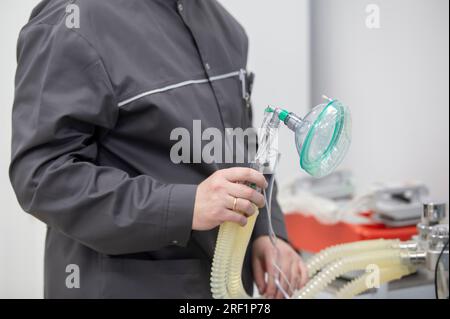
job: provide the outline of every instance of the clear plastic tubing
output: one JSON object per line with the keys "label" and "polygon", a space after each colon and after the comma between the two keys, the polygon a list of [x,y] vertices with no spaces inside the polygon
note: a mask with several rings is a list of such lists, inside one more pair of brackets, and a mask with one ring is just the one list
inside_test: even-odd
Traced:
{"label": "clear plastic tubing", "polygon": [[328,264],[340,258],[348,256],[375,250],[379,250],[399,247],[400,241],[398,240],[390,240],[379,239],[375,240],[369,240],[336,245],[323,250],[312,257],[308,261],[306,265],[307,267],[309,276],[313,277],[317,272]]}
{"label": "clear plastic tubing", "polygon": [[[341,299],[350,299],[357,295],[362,293],[369,289],[367,282],[372,273],[366,273],[353,280],[340,289],[336,294],[336,298]],[[412,266],[401,265],[396,267],[382,268],[379,271],[379,284],[381,285],[391,281],[396,280],[415,272],[416,268]]]}
{"label": "clear plastic tubing", "polygon": [[394,267],[404,265],[405,261],[402,257],[401,250],[399,249],[387,249],[389,250],[374,251],[352,256],[342,258],[329,265],[312,279],[308,283],[304,288],[294,294],[293,298],[306,299],[314,298],[318,293],[322,291],[333,281],[338,277],[348,272],[359,270],[365,270],[370,265],[374,264],[381,268]]}

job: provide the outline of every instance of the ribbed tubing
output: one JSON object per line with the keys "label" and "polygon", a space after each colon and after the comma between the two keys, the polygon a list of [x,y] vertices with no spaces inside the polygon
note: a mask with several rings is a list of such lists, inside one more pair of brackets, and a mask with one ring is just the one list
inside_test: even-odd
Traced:
{"label": "ribbed tubing", "polygon": [[330,263],[340,258],[376,250],[380,250],[399,247],[398,246],[400,242],[399,240],[390,240],[379,239],[375,240],[369,240],[349,243],[345,244],[335,245],[323,250],[317,254],[312,257],[307,263],[307,267],[309,276],[312,277],[320,270]]}
{"label": "ribbed tubing", "polygon": [[364,269],[364,270],[370,265],[374,264],[381,268],[393,267],[398,266],[403,264],[403,260],[401,257],[401,253],[400,249],[390,249],[388,250],[376,251],[368,252],[357,255],[342,258],[330,264],[313,278],[308,283],[305,287],[300,290],[295,292],[293,298],[306,299],[314,298],[318,293],[322,291],[333,281],[338,277],[348,272]]}
{"label": "ribbed tubing", "polygon": [[235,223],[225,222],[220,226],[214,254],[211,275],[211,291],[214,299],[245,299],[250,298],[243,287],[241,275],[245,255],[259,212],[255,205],[255,213],[247,219],[247,224],[243,227]]}

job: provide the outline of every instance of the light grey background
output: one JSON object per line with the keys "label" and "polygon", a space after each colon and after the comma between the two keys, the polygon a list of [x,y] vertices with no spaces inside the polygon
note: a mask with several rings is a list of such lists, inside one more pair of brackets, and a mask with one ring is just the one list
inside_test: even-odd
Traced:
{"label": "light grey background", "polygon": [[[312,93],[315,102],[323,91],[339,98],[351,107],[354,118],[354,135],[353,144],[345,165],[354,171],[356,182],[362,187],[373,181],[397,181],[420,180],[431,188],[431,196],[448,200],[449,188],[449,43],[449,0],[386,0],[382,1],[352,0],[313,0],[312,4],[313,24],[311,41],[312,45]],[[366,4],[378,3],[381,11],[381,30],[368,30],[364,24]]]}
{"label": "light grey background", "polygon": [[[449,95],[448,87],[449,83],[448,0],[271,0],[221,0],[246,28],[250,38],[250,56],[249,67],[257,74],[254,93],[255,123],[259,125],[264,107],[268,105],[283,106],[301,115],[305,113],[311,105],[319,102],[322,93],[339,98],[352,108],[354,120],[354,143],[343,167],[352,169],[360,190],[377,181],[396,181],[421,180],[431,187],[433,196],[448,200],[449,186]],[[15,65],[15,51],[18,32],[27,19],[37,0],[2,0],[0,27],[1,51],[0,96],[2,100],[0,134],[1,151],[0,158],[0,202],[2,206],[0,228],[0,298],[42,298],[43,246],[45,227],[21,211],[10,186],[7,171],[10,155],[10,123]],[[280,184],[301,175],[291,133],[283,129],[281,145],[282,157],[278,173]],[[366,29],[366,4],[377,3],[381,10],[381,29],[373,30]]]}

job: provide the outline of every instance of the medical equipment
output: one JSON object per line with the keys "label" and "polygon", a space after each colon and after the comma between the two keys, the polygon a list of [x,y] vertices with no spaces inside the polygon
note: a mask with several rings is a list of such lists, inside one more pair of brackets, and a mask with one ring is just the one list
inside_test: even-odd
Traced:
{"label": "medical equipment", "polygon": [[428,202],[423,205],[423,213],[421,218],[421,222],[417,224],[418,234],[418,241],[422,244],[426,244],[434,226],[438,224],[446,218],[446,207],[445,203],[437,202]]}
{"label": "medical equipment", "polygon": [[386,225],[392,227],[398,227],[418,224],[420,220],[422,209],[422,205],[429,193],[428,188],[423,184],[418,184],[414,185],[404,185],[381,188],[376,192],[372,201],[371,209],[375,214],[375,218]]}
{"label": "medical equipment", "polygon": [[[328,248],[317,254],[308,261],[307,266],[309,273],[312,278],[304,288],[294,294],[293,298],[312,298],[325,289],[336,278],[351,271],[360,270],[366,270],[363,274],[339,290],[336,296],[340,298],[350,298],[371,288],[369,278],[377,275],[379,284],[394,280],[415,272],[420,267],[436,273],[436,281],[440,280],[444,295],[448,296],[448,224],[438,224],[445,221],[446,215],[442,204],[426,203],[423,207],[422,223],[418,225],[419,235],[411,241],[387,240],[372,240],[340,245]],[[438,269],[442,269],[438,278]],[[446,261],[441,265],[441,258]]]}
{"label": "medical equipment", "polygon": [[[354,225],[358,224],[365,225],[379,225],[391,230],[395,228],[409,227],[415,232],[414,226],[420,221],[423,202],[427,200],[429,191],[425,184],[417,182],[387,183],[377,183],[371,186],[369,190],[353,197],[353,185],[350,178],[350,173],[337,171],[317,181],[310,177],[299,178],[284,186],[280,190],[278,197],[279,204],[285,213],[300,213],[306,216],[314,216],[321,224],[335,224],[342,222]],[[378,234],[383,238],[391,238],[387,232]]]}
{"label": "medical equipment", "polygon": [[[259,146],[254,163],[254,168],[264,173],[272,173],[272,179],[269,188],[265,194],[267,211],[270,219],[271,187],[276,166],[279,157],[277,148],[278,132],[281,121],[295,133],[295,142],[300,158],[300,166],[313,177],[322,177],[328,174],[338,166],[344,157],[349,147],[351,139],[351,117],[348,108],[338,101],[327,98],[327,103],[316,106],[303,120],[293,113],[282,109],[267,107],[259,140]],[[242,285],[241,274],[245,253],[259,212],[255,206],[255,214],[248,218],[247,225],[243,227],[229,222],[223,223],[220,227],[212,266],[211,281],[211,290],[214,298],[249,298]],[[280,275],[284,277],[275,260],[274,265]],[[277,240],[270,228],[272,244]],[[279,279],[277,275],[275,281],[279,283]]]}
{"label": "medical equipment", "polygon": [[277,118],[282,121],[290,129],[295,132],[295,141],[298,152],[300,156],[300,165],[306,172],[315,177],[322,177],[331,173],[342,161],[350,145],[351,139],[351,117],[348,108],[338,101],[329,99],[329,103],[316,106],[303,120],[293,113],[285,110],[269,108],[265,112],[274,112]]}
{"label": "medical equipment", "polygon": [[[336,278],[346,273],[359,270],[365,272],[345,286],[336,294],[340,298],[350,298],[375,286],[370,285],[372,277],[376,275],[380,284],[394,280],[415,272],[420,267],[436,272],[436,287],[436,291],[448,291],[448,253],[448,224],[439,224],[446,218],[445,209],[441,204],[426,203],[423,210],[422,221],[418,226],[419,235],[411,241],[389,240],[371,240],[346,244],[328,248],[315,255],[308,261],[307,266],[311,278],[307,285],[301,289],[293,292],[292,298],[314,298]],[[313,176],[320,177],[330,173],[342,160],[350,143],[351,120],[348,110],[338,101],[330,100],[328,104],[316,107],[303,121],[293,114],[283,110],[270,108],[266,109],[259,145],[254,167],[264,173],[274,172],[279,158],[276,143],[279,125],[281,121],[295,132],[297,150],[300,156],[300,166]],[[214,298],[250,298],[243,287],[241,279],[241,272],[245,254],[259,210],[255,206],[255,214],[248,218],[247,225],[243,227],[228,222],[221,225],[216,245],[211,274],[211,290]],[[274,264],[276,272],[275,283],[284,278],[275,259]],[[266,196],[267,211],[270,218],[270,204],[271,186],[269,186]],[[272,243],[274,239],[273,229],[270,231]],[[273,185],[272,177],[269,185]],[[286,298],[287,293],[282,291]]]}

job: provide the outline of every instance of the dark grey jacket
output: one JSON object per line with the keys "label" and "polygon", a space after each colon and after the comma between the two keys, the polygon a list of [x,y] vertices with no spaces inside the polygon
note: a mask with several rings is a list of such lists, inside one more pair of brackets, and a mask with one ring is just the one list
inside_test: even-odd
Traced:
{"label": "dark grey jacket", "polygon": [[[170,149],[176,141],[169,140],[172,128],[183,127],[192,130],[193,120],[202,120],[202,127],[247,127],[251,125],[251,112],[243,98],[241,69],[245,69],[248,43],[244,30],[222,6],[213,0],[88,0],[70,1],[80,8],[80,29],[67,28],[66,0],[44,0],[35,9],[28,24],[21,31],[18,46],[18,62],[13,120],[12,159],[10,177],[21,207],[48,225],[45,252],[45,296],[49,298],[210,298],[209,279],[210,267],[217,231],[199,232],[191,230],[193,208],[197,185],[216,170],[226,167],[220,164],[174,164],[170,159]],[[72,264],[80,267],[80,288],[68,288],[66,267]],[[286,237],[282,215],[275,202],[273,216],[275,230],[280,237]],[[267,233],[267,219],[262,211],[256,225],[254,237]],[[250,291],[252,284],[251,268],[247,259],[244,269],[244,283]]]}

